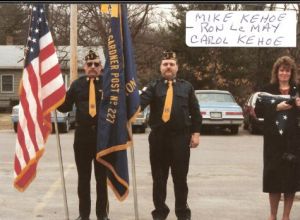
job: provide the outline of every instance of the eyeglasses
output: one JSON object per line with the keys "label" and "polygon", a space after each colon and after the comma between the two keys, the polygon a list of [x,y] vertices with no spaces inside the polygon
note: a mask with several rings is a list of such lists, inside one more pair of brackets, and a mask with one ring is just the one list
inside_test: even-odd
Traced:
{"label": "eyeglasses", "polygon": [[90,67],[92,67],[93,64],[96,68],[97,67],[101,64],[98,62],[87,62],[87,66]]}

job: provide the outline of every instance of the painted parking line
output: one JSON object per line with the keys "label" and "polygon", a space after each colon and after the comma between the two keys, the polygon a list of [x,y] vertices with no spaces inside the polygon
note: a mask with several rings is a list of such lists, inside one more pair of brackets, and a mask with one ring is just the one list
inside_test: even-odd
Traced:
{"label": "painted parking line", "polygon": [[[54,193],[61,188],[61,177],[59,177],[50,187],[46,194],[45,194],[41,200],[41,201],[35,208],[33,212],[34,214],[34,216],[36,216],[41,213],[43,213],[43,210],[46,205],[50,203],[46,202],[51,199],[54,195],[58,195]],[[65,178],[68,175],[71,170],[75,168],[75,164],[69,164],[67,167],[67,169],[65,169],[64,174]]]}
{"label": "painted parking line", "polygon": [[16,133],[11,129],[2,129],[4,130],[0,130],[0,133],[8,133],[6,132]]}

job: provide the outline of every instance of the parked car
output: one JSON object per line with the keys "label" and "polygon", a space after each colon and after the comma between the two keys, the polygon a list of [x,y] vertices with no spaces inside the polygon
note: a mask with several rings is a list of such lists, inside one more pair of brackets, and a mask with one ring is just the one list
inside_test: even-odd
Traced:
{"label": "parked car", "polygon": [[203,118],[202,123],[203,129],[208,127],[213,128],[217,127],[222,129],[229,128],[232,134],[238,134],[239,126],[242,125],[244,119],[242,109],[237,103],[232,95],[229,91],[221,90],[194,90],[200,106],[200,110]]}
{"label": "parked car", "polygon": [[140,112],[137,116],[135,122],[133,122],[132,126],[133,132],[136,132],[145,133],[146,129],[148,126],[149,117],[150,111],[150,107],[148,106],[143,110],[145,111]]}
{"label": "parked car", "polygon": [[255,110],[255,105],[258,95],[259,91],[255,93],[251,94],[247,101],[246,102],[243,107],[244,121],[244,129],[248,130],[251,134],[255,134],[260,133],[262,132],[264,119],[262,118],[257,118],[257,117],[254,110]]}
{"label": "parked car", "polygon": [[[68,133],[71,127],[74,127],[75,123],[75,119],[76,109],[74,104],[73,110],[69,112],[65,113],[64,113],[57,111],[57,123],[59,131],[63,133]],[[13,124],[14,131],[17,132],[17,128],[19,119],[19,105],[15,105],[12,109],[11,119]],[[54,132],[55,131],[54,122],[54,112],[51,112],[51,116],[52,126],[53,130],[51,131]]]}

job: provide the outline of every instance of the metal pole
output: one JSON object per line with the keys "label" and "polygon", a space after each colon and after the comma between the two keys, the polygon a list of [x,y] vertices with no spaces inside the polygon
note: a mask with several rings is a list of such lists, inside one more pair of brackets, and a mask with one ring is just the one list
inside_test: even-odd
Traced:
{"label": "metal pole", "polygon": [[77,53],[77,4],[71,4],[70,23],[70,84],[76,79],[78,78],[78,74]]}
{"label": "metal pole", "polygon": [[136,184],[136,177],[135,164],[134,147],[132,133],[132,126],[131,122],[128,122],[127,125],[129,133],[129,136],[131,140],[131,145],[130,149],[131,155],[131,160],[132,176],[133,190],[134,202],[135,216],[135,220],[139,220],[138,209],[137,189]]}
{"label": "metal pole", "polygon": [[60,141],[58,130],[57,119],[57,113],[55,109],[54,112],[54,116],[56,136],[57,144],[58,158],[60,166],[60,170],[61,178],[62,189],[64,201],[65,215],[65,219],[68,220],[69,220],[69,214],[68,210],[67,197],[65,185],[64,173],[62,157]]}

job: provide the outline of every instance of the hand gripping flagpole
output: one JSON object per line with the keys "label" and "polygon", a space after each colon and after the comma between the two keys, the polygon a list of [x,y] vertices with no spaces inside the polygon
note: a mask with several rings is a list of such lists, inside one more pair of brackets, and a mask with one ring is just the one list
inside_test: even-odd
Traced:
{"label": "hand gripping flagpole", "polygon": [[64,201],[65,215],[65,219],[68,220],[69,220],[69,216],[67,200],[66,189],[65,185],[64,172],[62,157],[60,141],[58,129],[57,120],[57,112],[58,111],[54,110],[55,127],[56,135],[57,144],[58,158],[60,166],[61,181],[63,196]]}
{"label": "hand gripping flagpole", "polygon": [[139,220],[138,207],[137,191],[136,182],[136,177],[135,164],[134,147],[133,140],[132,129],[132,125],[130,121],[127,124],[128,129],[130,138],[131,140],[130,153],[131,151],[131,162],[132,174],[133,190],[134,202],[135,216],[135,220]]}

